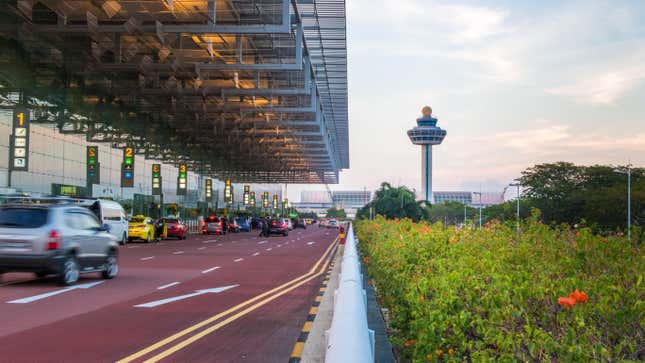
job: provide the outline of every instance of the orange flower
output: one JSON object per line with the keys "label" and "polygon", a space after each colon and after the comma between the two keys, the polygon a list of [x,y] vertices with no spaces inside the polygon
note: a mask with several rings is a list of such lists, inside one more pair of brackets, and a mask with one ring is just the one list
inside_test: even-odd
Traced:
{"label": "orange flower", "polygon": [[428,360],[432,360],[433,358],[432,354],[427,354],[426,357]]}
{"label": "orange flower", "polygon": [[569,297],[574,300],[575,300],[576,303],[584,303],[588,302],[588,295],[583,291],[584,292],[580,292],[577,288],[576,290],[569,295]]}
{"label": "orange flower", "polygon": [[450,355],[454,354],[454,349],[450,348],[448,351],[449,356]]}
{"label": "orange flower", "polygon": [[426,273],[431,273],[432,271],[432,270],[429,266],[426,270]]}
{"label": "orange flower", "polygon": [[436,349],[438,350],[435,350],[435,355],[436,353],[437,357],[440,357],[443,353],[444,352],[440,349]]}
{"label": "orange flower", "polygon": [[563,306],[567,308],[571,308],[572,307],[576,304],[576,300],[570,297],[562,297],[558,298],[558,304]]}
{"label": "orange flower", "polygon": [[413,346],[416,342],[416,340],[412,339],[407,341],[404,344],[404,346],[409,347]]}

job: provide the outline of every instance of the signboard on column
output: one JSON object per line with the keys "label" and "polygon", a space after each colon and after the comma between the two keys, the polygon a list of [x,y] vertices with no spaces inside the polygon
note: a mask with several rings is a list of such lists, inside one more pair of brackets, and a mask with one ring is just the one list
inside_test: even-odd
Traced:
{"label": "signboard on column", "polygon": [[162,185],[161,168],[161,164],[153,164],[152,167],[152,195],[161,195],[162,193]]}
{"label": "signboard on column", "polygon": [[206,202],[211,202],[212,200],[212,179],[205,179],[205,196]]}
{"label": "signboard on column", "polygon": [[273,197],[272,207],[275,209],[279,208],[278,207],[278,195],[276,194],[274,194]]}
{"label": "signboard on column", "polygon": [[269,194],[268,192],[264,192],[262,196],[262,205],[264,208],[268,208],[269,204]]}
{"label": "signboard on column", "polygon": [[187,167],[185,163],[181,163],[180,165],[179,163],[177,182],[177,195],[186,195],[187,193]]}
{"label": "signboard on column", "polygon": [[250,191],[250,186],[248,185],[244,185],[243,203],[245,206],[248,205],[249,205]]}
{"label": "signboard on column", "polygon": [[100,164],[98,161],[98,146],[87,146],[86,151],[86,180],[88,189],[91,190],[93,184],[100,184]]}
{"label": "signboard on column", "polygon": [[14,107],[13,117],[12,134],[10,138],[10,152],[9,169],[12,171],[28,171],[29,146],[30,130],[30,117],[29,110],[22,106]]}
{"label": "signboard on column", "polygon": [[232,203],[233,201],[231,180],[230,179],[226,179],[225,182],[224,196],[226,204],[227,203]]}
{"label": "signboard on column", "polygon": [[123,158],[121,172],[121,187],[134,187],[134,149],[131,147],[126,147],[123,151]]}
{"label": "signboard on column", "polygon": [[250,201],[249,199],[249,204],[251,207],[255,207],[256,205],[256,201],[255,192],[250,192],[249,195]]}

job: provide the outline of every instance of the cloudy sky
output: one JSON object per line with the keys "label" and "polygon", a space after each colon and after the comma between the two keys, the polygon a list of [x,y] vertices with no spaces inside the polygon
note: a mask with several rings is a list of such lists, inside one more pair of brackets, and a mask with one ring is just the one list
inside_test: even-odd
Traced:
{"label": "cloudy sky", "polygon": [[406,130],[413,126],[423,104],[430,104],[448,136],[434,152],[434,190],[484,189],[490,191],[500,190],[523,170],[536,163],[564,160],[584,164],[600,163],[645,165],[645,1],[519,1],[347,0],[348,27],[350,130],[350,169],[341,173],[341,184],[332,189],[374,189],[384,180],[420,189],[420,150],[408,141]]}

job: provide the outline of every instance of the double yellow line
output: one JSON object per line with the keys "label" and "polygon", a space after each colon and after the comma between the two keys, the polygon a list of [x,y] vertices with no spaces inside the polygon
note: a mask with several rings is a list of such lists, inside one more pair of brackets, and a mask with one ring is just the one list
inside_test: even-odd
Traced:
{"label": "double yellow line", "polygon": [[118,361],[115,363],[125,363],[133,361],[157,350],[222,318],[248,305],[253,304],[245,309],[215,324],[188,338],[169,347],[150,358],[144,361],[148,363],[156,362],[174,353],[224,326],[279,297],[295,289],[321,275],[325,270],[329,262],[329,257],[333,248],[337,245],[338,237],[323,254],[313,267],[305,274],[281,285],[230,308],[203,321],[189,327]]}

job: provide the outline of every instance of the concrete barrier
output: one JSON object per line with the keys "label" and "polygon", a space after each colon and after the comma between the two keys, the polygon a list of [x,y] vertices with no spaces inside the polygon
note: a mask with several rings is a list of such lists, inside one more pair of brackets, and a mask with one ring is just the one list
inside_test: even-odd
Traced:
{"label": "concrete barrier", "polygon": [[338,288],[335,292],[334,299],[334,307],[331,327],[327,332],[327,347],[325,362],[330,363],[343,363],[347,362],[360,363],[374,363],[374,332],[368,328],[367,315],[366,294],[362,284],[362,275],[360,271],[360,262],[352,226],[348,225],[345,248],[342,262]]}

